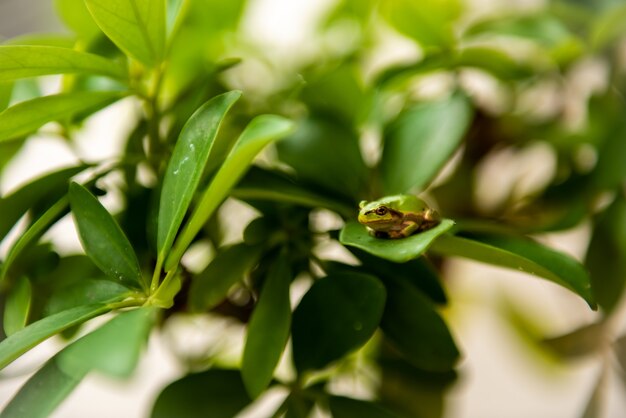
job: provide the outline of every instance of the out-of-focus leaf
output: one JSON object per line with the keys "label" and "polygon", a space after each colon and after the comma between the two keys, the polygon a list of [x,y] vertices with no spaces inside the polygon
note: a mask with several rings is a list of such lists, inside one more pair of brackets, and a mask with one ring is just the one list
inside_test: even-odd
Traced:
{"label": "out-of-focus leaf", "polygon": [[355,247],[381,258],[397,263],[403,263],[416,258],[423,254],[436,239],[450,229],[454,224],[453,220],[443,219],[438,225],[428,230],[400,239],[389,239],[377,238],[373,236],[367,231],[366,227],[356,222],[348,222],[341,231],[339,239],[342,244]]}
{"label": "out-of-focus leaf", "polygon": [[459,352],[446,324],[435,310],[433,304],[420,292],[412,286],[395,278],[385,280],[385,286],[387,290],[387,301],[381,323],[381,328],[385,335],[406,360],[422,370],[435,371],[444,371],[451,370],[459,359]]}
{"label": "out-of-focus leaf", "polygon": [[65,24],[69,28],[82,38],[89,40],[102,33],[101,32],[88,11],[84,0],[55,0],[55,5],[59,16]]}
{"label": "out-of-focus leaf", "polygon": [[213,369],[200,373],[190,374],[172,383],[163,389],[156,400],[151,413],[151,418],[170,418],[174,417],[183,418],[209,417],[214,418],[232,418],[240,411],[251,402],[245,388],[238,370],[228,370]]}
{"label": "out-of-focus leaf", "polygon": [[614,310],[623,296],[626,285],[626,199],[619,194],[614,202],[597,218],[586,256],[585,263],[591,274],[591,288],[595,299],[603,310],[610,313]]}
{"label": "out-of-focus leaf", "polygon": [[189,305],[192,311],[203,311],[211,308],[215,306],[225,298],[230,288],[241,279],[257,262],[261,252],[259,247],[250,246],[243,244],[236,244],[218,253],[205,270],[192,279],[189,295]]}
{"label": "out-of-focus leaf", "polygon": [[156,307],[143,307],[127,312],[123,312],[99,328],[76,341],[64,350],[58,359],[58,367],[68,375],[78,377],[82,376],[87,372],[93,370],[112,376],[122,378],[130,376],[138,361],[141,352],[146,342],[155,317]]}
{"label": "out-of-focus leaf", "polygon": [[71,375],[67,374],[59,367],[58,358],[62,351],[51,359],[24,384],[0,414],[0,418],[21,418],[25,417],[34,418],[44,418],[49,417],[52,413],[80,382],[84,376]]}
{"label": "out-of-focus leaf", "polygon": [[186,213],[204,170],[220,126],[227,112],[241,96],[241,92],[233,91],[215,97],[207,102],[194,113],[184,126],[173,152],[164,177],[159,210],[158,223],[158,252],[159,258],[163,259],[170,248]]}
{"label": "out-of-focus leaf", "polygon": [[594,48],[600,50],[626,33],[626,29],[623,23],[626,19],[626,5],[617,3],[614,7],[609,8],[602,13],[599,18],[592,20],[591,37],[591,42]]}
{"label": "out-of-focus leaf", "polygon": [[278,173],[256,167],[252,167],[239,183],[233,191],[231,196],[244,200],[248,199],[253,200],[268,200],[282,202],[299,205],[306,207],[317,208],[322,207],[336,212],[345,216],[350,216],[354,214],[354,208],[300,186],[285,176]]}
{"label": "out-of-focus leaf", "polygon": [[32,34],[26,34],[11,38],[10,40],[4,42],[3,45],[23,45],[38,46],[55,47],[68,49],[72,49],[76,43],[76,39],[72,36],[57,34],[34,33]]}
{"label": "out-of-focus leaf", "polygon": [[37,76],[55,74],[72,74],[81,73],[103,75],[122,80],[126,78],[126,72],[120,64],[96,55],[65,48],[51,46],[11,45],[0,45],[0,81]]}
{"label": "out-of-focus leaf", "polygon": [[299,372],[323,368],[330,363],[359,348],[369,340],[378,326],[385,304],[385,289],[378,279],[369,275],[354,273],[335,273],[316,281],[302,299],[293,315],[292,330],[294,363]]}
{"label": "out-of-focus leaf", "polygon": [[113,280],[131,288],[147,290],[147,285],[144,279],[135,253],[130,243],[115,220],[92,194],[85,187],[73,182],[70,186],[69,197],[73,215],[83,247],[86,253],[103,272]]}
{"label": "out-of-focus leaf", "polygon": [[386,130],[381,167],[382,177],[385,193],[389,195],[406,192],[412,189],[423,190],[441,169],[460,144],[471,121],[472,115],[471,107],[466,97],[460,93],[455,93],[448,98],[440,101],[415,105],[403,111],[399,116]]}
{"label": "out-of-focus leaf", "polygon": [[456,60],[457,65],[477,68],[486,72],[503,81],[517,80],[526,78],[536,74],[527,63],[518,62],[512,57],[504,52],[494,48],[486,47],[476,46],[462,49]]}
{"label": "out-of-focus leaf", "polygon": [[[0,84],[0,112],[4,111],[8,107],[10,103],[14,84],[8,81],[2,81]],[[0,163],[0,169],[2,166]]]}
{"label": "out-of-focus leaf", "polygon": [[355,199],[360,195],[366,183],[367,170],[360,153],[358,138],[356,132],[344,125],[330,120],[315,117],[299,121],[297,130],[277,146],[279,156],[281,161],[293,167],[300,182],[313,184],[334,192],[340,196],[345,196]]}
{"label": "out-of-focus leaf", "polygon": [[165,264],[166,272],[175,267],[190,244],[202,227],[228,195],[231,189],[245,173],[258,153],[269,144],[282,138],[292,132],[294,126],[292,122],[282,117],[274,115],[260,115],[251,121],[239,137],[223,163],[205,190],[188,222],[177,239]]}
{"label": "out-of-focus leaf", "polygon": [[397,0],[380,2],[381,11],[386,20],[399,32],[416,40],[423,48],[436,47],[444,49],[451,47],[454,43],[454,36],[452,24],[459,15],[461,6],[457,0],[429,0],[418,2],[410,0]]}
{"label": "out-of-focus leaf", "polygon": [[266,276],[258,301],[250,319],[243,356],[241,373],[246,388],[251,397],[255,398],[264,391],[272,379],[275,367],[278,363],[283,352],[289,336],[291,320],[291,313],[289,289],[292,278],[286,254],[282,254],[275,262]]}
{"label": "out-of-focus leaf", "polygon": [[606,378],[604,374],[607,372],[603,371],[600,373],[602,373],[593,389],[593,390],[586,405],[581,418],[600,418],[604,416],[603,411],[603,407],[605,395],[606,387]]}
{"label": "out-of-focus leaf", "polygon": [[70,327],[84,322],[94,317],[103,314],[111,309],[106,305],[100,304],[82,306],[65,311],[56,314],[42,319],[29,325],[6,339],[0,342],[0,369],[2,369],[11,362],[30,349],[44,340]]}
{"label": "out-of-focus leaf", "polygon": [[32,133],[48,122],[62,120],[77,114],[94,111],[106,106],[123,97],[126,93],[120,92],[81,92],[63,93],[37,98],[16,104],[0,113],[0,142],[13,139],[17,139],[21,136]]}
{"label": "out-of-focus leaf", "polygon": [[553,353],[566,360],[592,354],[604,347],[608,344],[608,337],[605,323],[599,322],[583,326],[565,334],[554,337],[547,338],[542,341],[542,345]]}
{"label": "out-of-focus leaf", "polygon": [[[592,174],[592,182],[595,187],[603,189],[613,190],[620,187],[626,180],[626,164],[624,164],[623,156],[626,155],[626,127],[621,121],[621,119],[616,119],[620,121],[608,131],[604,142],[598,151],[598,159],[595,170]],[[626,113],[622,111],[621,118],[626,117]]]}
{"label": "out-of-focus leaf", "polygon": [[614,343],[613,347],[621,370],[620,376],[621,376],[623,382],[626,383],[626,334],[617,339]]}
{"label": "out-of-focus leaf", "polygon": [[96,304],[100,303],[104,304],[123,300],[134,292],[114,281],[106,280],[85,279],[78,282],[72,283],[70,285],[57,288],[51,295],[44,312],[46,316],[52,315],[65,310],[87,304]]}
{"label": "out-of-focus leaf", "polygon": [[400,418],[399,416],[391,412],[374,402],[350,398],[342,396],[330,396],[328,402],[333,418]]}
{"label": "out-of-focus leaf", "polygon": [[527,238],[505,234],[485,234],[473,234],[469,237],[446,235],[441,236],[431,247],[433,251],[446,256],[459,256],[498,266],[526,272],[539,277],[545,278],[570,290],[582,297],[593,310],[597,307],[591,292],[590,278],[584,267],[578,262],[566,254],[553,250]]}
{"label": "out-of-focus leaf", "polygon": [[3,322],[5,334],[9,336],[22,329],[26,326],[30,310],[32,290],[30,282],[27,277],[21,276],[14,284],[7,294],[5,304]]}
{"label": "out-of-focus leaf", "polygon": [[163,59],[165,44],[165,0],[85,0],[86,5],[93,18],[102,31],[122,50],[127,54],[149,66],[157,65]]}
{"label": "out-of-focus leaf", "polygon": [[435,52],[427,55],[415,63],[394,65],[384,70],[376,79],[375,84],[383,86],[399,83],[411,77],[428,73],[447,69],[452,66],[453,61],[449,55]]}

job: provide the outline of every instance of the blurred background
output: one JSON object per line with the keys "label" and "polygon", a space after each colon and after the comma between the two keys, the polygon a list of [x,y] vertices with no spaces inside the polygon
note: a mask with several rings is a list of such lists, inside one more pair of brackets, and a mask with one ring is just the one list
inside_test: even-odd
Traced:
{"label": "blurred background", "polygon": [[[539,350],[527,336],[528,329],[536,326],[543,335],[560,335],[594,321],[598,314],[589,310],[582,300],[553,284],[523,274],[462,260],[453,260],[445,266],[445,278],[451,301],[444,314],[463,353],[459,379],[448,392],[445,416],[451,418],[580,417],[593,395],[601,374],[602,417],[613,418],[626,417],[626,389],[618,373],[601,373],[606,364],[601,353],[565,361]],[[361,35],[358,28],[346,21],[320,36],[318,23],[337,2],[331,0],[250,0],[241,22],[243,41],[226,40],[237,45],[236,52],[245,60],[240,70],[231,75],[231,85],[263,94],[263,89],[274,89],[281,84],[280,77],[320,53],[339,54]],[[158,390],[183,372],[173,352],[212,349],[236,359],[242,346],[243,331],[227,321],[199,319],[181,321],[180,327],[153,336],[138,371],[130,381],[121,382],[90,375],[55,413],[54,417],[146,417]],[[475,177],[476,203],[483,213],[494,212],[508,198],[522,199],[545,187],[559,169],[554,150],[538,141],[533,147],[495,149],[479,166]],[[518,102],[519,110],[533,120],[547,120],[557,113],[562,115],[564,124],[573,130],[586,123],[587,101],[592,94],[607,88],[609,76],[606,63],[590,54],[571,68],[565,77],[529,87]],[[35,137],[4,169],[0,185],[2,195],[40,173],[74,162],[74,157],[61,142],[49,137]],[[34,32],[57,32],[64,31],[51,0],[0,0],[0,37],[6,39]],[[117,155],[122,144],[113,141],[110,126],[117,126],[134,107],[133,103],[122,101],[96,116],[80,136],[78,148],[86,159]],[[45,343],[4,371],[0,377],[0,407],[5,403],[27,378],[29,372],[62,346],[55,340]],[[591,220],[586,220],[558,232],[540,234],[541,241],[580,260],[584,258],[591,235]],[[505,113],[506,93],[491,79],[469,72],[464,74],[466,87],[487,114],[499,116]],[[392,62],[408,62],[424,52],[394,34],[383,33],[381,42],[368,65],[372,72]],[[501,11],[524,13],[546,7],[546,3],[539,0],[468,0],[467,22]],[[55,243],[67,251],[78,251],[80,247],[68,224],[56,231]],[[446,83],[445,77],[425,77],[416,89],[419,96],[436,95]],[[273,393],[239,416],[258,417],[258,404],[277,405],[284,394]],[[575,151],[582,164],[594,158],[594,151],[583,146]],[[171,347],[170,331],[180,334],[190,347]],[[616,330],[624,331],[622,302],[615,308]],[[249,52],[253,48],[262,48],[270,64]],[[359,385],[345,382],[349,390],[358,392]],[[626,48],[622,38],[621,49],[623,56]]]}

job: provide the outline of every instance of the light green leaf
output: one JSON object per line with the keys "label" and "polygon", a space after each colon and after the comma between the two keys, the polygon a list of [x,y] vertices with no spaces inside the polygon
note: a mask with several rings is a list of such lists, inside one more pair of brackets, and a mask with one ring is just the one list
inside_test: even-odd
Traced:
{"label": "light green leaf", "polygon": [[10,39],[4,42],[3,45],[21,45],[40,46],[55,47],[67,49],[73,49],[76,43],[76,39],[72,36],[57,34],[35,33],[28,33]]}
{"label": "light green leaf", "polygon": [[375,277],[365,274],[345,272],[341,273],[331,273],[327,277],[317,280],[303,297],[293,314],[292,330],[293,346],[293,360],[299,372],[324,368],[330,363],[359,348],[367,342],[378,327],[385,305],[386,293],[383,284]]}
{"label": "light green leaf", "polygon": [[6,81],[2,81],[4,82],[0,82],[0,112],[4,111],[10,104],[13,91],[14,83]]}
{"label": "light green leaf", "polygon": [[403,111],[395,121],[387,129],[384,136],[384,146],[381,164],[381,171],[385,194],[390,195],[398,193],[405,193],[412,189],[423,190],[442,168],[461,143],[472,117],[472,109],[466,97],[460,93],[455,93],[448,98],[440,101],[416,105]]}
{"label": "light green leaf", "polygon": [[433,228],[401,239],[389,239],[377,238],[373,236],[367,231],[366,227],[356,222],[350,222],[345,225],[340,234],[339,240],[342,244],[355,247],[382,258],[398,263],[402,263],[418,257],[423,254],[436,239],[450,229],[454,224],[453,220],[443,219],[440,224]]}
{"label": "light green leaf", "polygon": [[30,310],[32,291],[30,282],[27,277],[21,276],[15,283],[6,296],[4,311],[4,326],[5,334],[9,336],[22,329],[26,326]]}
{"label": "light green leaf", "polygon": [[103,32],[122,50],[127,54],[149,66],[157,65],[164,58],[165,38],[165,0],[85,0],[88,9],[94,19]]}
{"label": "light green leaf", "polygon": [[189,206],[204,170],[220,126],[227,112],[241,96],[241,92],[233,91],[215,97],[207,102],[196,111],[187,122],[182,130],[167,168],[163,182],[158,219],[158,257],[163,258],[171,246]]}
{"label": "light green leaf", "polygon": [[471,238],[449,235],[443,235],[433,243],[431,249],[435,252],[448,256],[460,256],[489,264],[526,272],[549,280],[570,290],[582,297],[592,309],[596,309],[596,304],[591,293],[590,278],[584,267],[578,262],[567,255],[549,248],[529,239],[506,234],[472,234]]}
{"label": "light green leaf", "polygon": [[70,184],[69,198],[73,215],[83,247],[86,253],[103,272],[113,280],[131,288],[147,290],[147,286],[142,274],[136,255],[130,243],[117,223],[113,218],[94,196],[84,187],[74,182]]}
{"label": "light green leaf", "polygon": [[0,369],[2,369],[22,354],[49,337],[58,333],[70,327],[84,322],[92,318],[102,314],[110,310],[108,306],[100,304],[94,304],[77,307],[42,319],[31,324],[0,342]]}
{"label": "light green leaf", "polygon": [[291,313],[289,289],[292,278],[286,254],[281,254],[267,274],[259,299],[250,319],[243,356],[241,373],[246,388],[251,397],[255,398],[261,394],[272,380],[274,370],[279,361],[289,337],[291,318]]}
{"label": "light green leaf", "polygon": [[456,58],[456,65],[462,67],[473,67],[484,71],[503,81],[517,80],[529,77],[535,75],[532,67],[526,62],[519,62],[506,53],[498,49],[491,47],[474,46],[462,49]]}
{"label": "light green leaf", "polygon": [[58,367],[67,374],[78,378],[87,372],[93,370],[115,377],[123,378],[130,376],[138,361],[142,350],[146,342],[155,317],[156,307],[143,307],[127,312],[123,312],[99,328],[83,337],[65,349],[58,359]]}
{"label": "light green leaf", "polygon": [[244,276],[257,262],[261,253],[260,247],[249,246],[245,244],[236,244],[219,252],[203,272],[202,272],[192,279],[189,295],[189,305],[191,310],[199,312],[213,308],[226,297],[230,288],[236,283],[241,280]]}
{"label": "light green leaf", "polygon": [[51,46],[11,45],[0,45],[0,81],[37,76],[55,74],[72,74],[81,73],[103,75],[122,80],[126,78],[126,72],[120,64],[94,54],[76,51],[71,49]]}
{"label": "light green leaf", "polygon": [[251,121],[240,136],[220,168],[203,194],[196,208],[175,244],[165,264],[165,270],[168,271],[176,267],[183,254],[202,227],[228,195],[230,191],[246,171],[257,154],[266,146],[292,132],[294,126],[292,122],[279,116],[271,115],[261,115]]}
{"label": "light green leaf", "polygon": [[593,20],[591,30],[591,44],[596,50],[600,50],[626,33],[626,29],[623,22],[626,18],[626,5],[616,2],[616,5],[604,11],[599,18]]}
{"label": "light green leaf", "polygon": [[68,118],[76,114],[88,111],[97,110],[123,97],[126,93],[120,92],[103,92],[82,92],[64,93],[37,98],[19,103],[0,113],[0,142],[17,138],[34,132],[47,122],[56,121]]}
{"label": "light green leaf", "polygon": [[84,0],[55,0],[55,5],[59,16],[66,26],[74,32],[80,37],[88,41],[90,41],[98,35],[102,33],[94,21],[87,8]]}

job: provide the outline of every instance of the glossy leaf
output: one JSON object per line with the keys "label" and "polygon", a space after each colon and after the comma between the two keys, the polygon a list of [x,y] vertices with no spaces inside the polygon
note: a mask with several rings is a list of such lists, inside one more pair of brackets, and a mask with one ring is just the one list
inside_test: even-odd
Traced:
{"label": "glossy leaf", "polygon": [[283,352],[289,336],[291,320],[291,310],[289,289],[292,278],[286,255],[282,253],[269,271],[265,279],[258,301],[250,319],[242,362],[242,377],[248,393],[254,398],[261,394],[272,380],[273,374]]}
{"label": "glossy leaf", "polygon": [[134,293],[129,289],[116,282],[108,280],[104,280],[86,279],[82,278],[79,282],[57,288],[50,296],[43,313],[47,316],[83,305],[88,304],[105,304],[120,301]]}
{"label": "glossy leaf", "polygon": [[252,401],[247,394],[238,370],[229,370],[211,369],[204,372],[187,375],[165,387],[156,400],[151,413],[151,418],[195,418],[200,417],[223,418],[232,418]]}
{"label": "glossy leaf", "polygon": [[452,369],[459,358],[459,352],[451,335],[445,323],[436,311],[433,304],[419,291],[405,282],[395,279],[385,280],[385,286],[387,290],[387,301],[381,323],[381,328],[386,336],[406,360],[422,370],[435,371],[446,371]]}
{"label": "glossy leaf", "polygon": [[374,402],[350,398],[342,396],[330,396],[328,402],[330,409],[333,418],[400,418],[399,416],[387,410]]}
{"label": "glossy leaf", "polygon": [[435,252],[448,256],[459,256],[494,265],[513,269],[529,273],[552,281],[572,291],[580,296],[594,309],[596,305],[591,293],[590,278],[584,267],[573,258],[528,239],[505,234],[481,234],[467,238],[458,236],[444,235],[437,240],[431,248]]}
{"label": "glossy leaf", "polygon": [[7,294],[5,302],[3,322],[5,333],[8,337],[26,326],[30,310],[32,291],[31,284],[27,277],[20,277],[14,284]]}
{"label": "glossy leaf", "polygon": [[398,117],[387,129],[384,136],[384,146],[381,164],[381,172],[385,194],[389,195],[407,192],[414,189],[420,191],[426,188],[428,184],[438,173],[461,143],[464,136],[471,122],[472,116],[471,107],[466,97],[460,93],[455,93],[446,99],[435,102],[419,104],[405,110]]}
{"label": "glossy leaf", "polygon": [[93,18],[104,33],[122,50],[127,54],[149,66],[157,65],[163,59],[165,44],[165,0],[85,0],[87,7]]}
{"label": "glossy leaf", "polygon": [[113,280],[125,286],[137,289],[146,289],[146,284],[142,276],[140,266],[132,246],[115,220],[92,194],[85,187],[73,182],[70,186],[69,197],[72,211],[82,245],[86,253],[99,268]]}
{"label": "glossy leaf", "polygon": [[0,418],[20,418],[24,417],[35,418],[48,418],[52,413],[80,382],[83,376],[73,376],[66,373],[59,367],[58,358],[62,352],[52,358],[25,383],[11,400],[0,414]]}
{"label": "glossy leaf", "polygon": [[334,273],[316,281],[301,300],[293,315],[292,330],[294,363],[300,373],[309,370],[319,369],[359,348],[369,340],[378,326],[385,304],[385,289],[378,279],[369,275],[354,273]]}
{"label": "glossy leaf", "polygon": [[345,225],[340,234],[339,239],[342,244],[355,247],[381,258],[398,263],[403,263],[421,256],[437,238],[452,228],[454,221],[447,219],[443,219],[440,224],[433,228],[401,239],[390,239],[376,238],[369,233],[366,227],[356,222],[350,222]]}
{"label": "glossy leaf", "polygon": [[55,74],[74,74],[78,73],[103,75],[122,80],[126,78],[126,72],[120,64],[94,54],[76,51],[72,49],[49,46],[15,45],[0,45],[0,81],[37,76]]}
{"label": "glossy leaf", "polygon": [[17,138],[32,133],[46,123],[66,119],[76,114],[99,109],[123,97],[125,93],[117,92],[97,92],[81,92],[63,93],[37,98],[16,104],[0,113],[0,142]]}
{"label": "glossy leaf", "polygon": [[170,248],[186,213],[204,170],[220,126],[227,112],[240,97],[241,93],[237,91],[232,91],[215,97],[207,102],[194,113],[184,126],[175,147],[164,177],[158,219],[158,252],[160,257],[164,257],[166,253]]}
{"label": "glossy leaf", "polygon": [[101,304],[95,304],[82,306],[64,311],[42,319],[31,324],[4,340],[0,342],[0,370],[24,353],[44,340],[74,325],[80,324],[109,310],[108,306]]}
{"label": "glossy leaf", "polygon": [[152,307],[144,307],[130,311],[123,312],[99,328],[81,338],[65,349],[58,359],[58,367],[69,375],[79,377],[92,370],[100,372],[110,376],[122,378],[130,376],[138,361],[154,321],[156,308]]}
{"label": "glossy leaf", "polygon": [[249,123],[236,142],[220,168],[204,192],[198,204],[181,234],[175,243],[171,253],[164,266],[167,272],[176,266],[189,245],[203,226],[207,222],[214,212],[226,198],[233,187],[245,173],[258,153],[269,144],[289,134],[293,129],[293,123],[285,118],[273,115],[262,115],[255,118]]}
{"label": "glossy leaf", "polygon": [[189,296],[189,306],[194,311],[202,311],[210,309],[214,307],[222,301],[227,295],[230,288],[236,283],[241,280],[248,271],[254,267],[260,257],[261,251],[259,247],[255,247],[242,244],[236,244],[219,252],[203,272],[194,277],[192,281]]}

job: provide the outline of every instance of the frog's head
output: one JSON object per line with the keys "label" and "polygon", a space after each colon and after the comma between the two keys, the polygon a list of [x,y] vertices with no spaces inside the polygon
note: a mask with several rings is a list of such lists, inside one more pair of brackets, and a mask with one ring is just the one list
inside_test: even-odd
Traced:
{"label": "frog's head", "polygon": [[363,201],[359,204],[360,209],[358,217],[358,222],[375,230],[383,230],[396,224],[402,221],[402,214],[392,208],[383,202],[379,201],[370,202]]}

